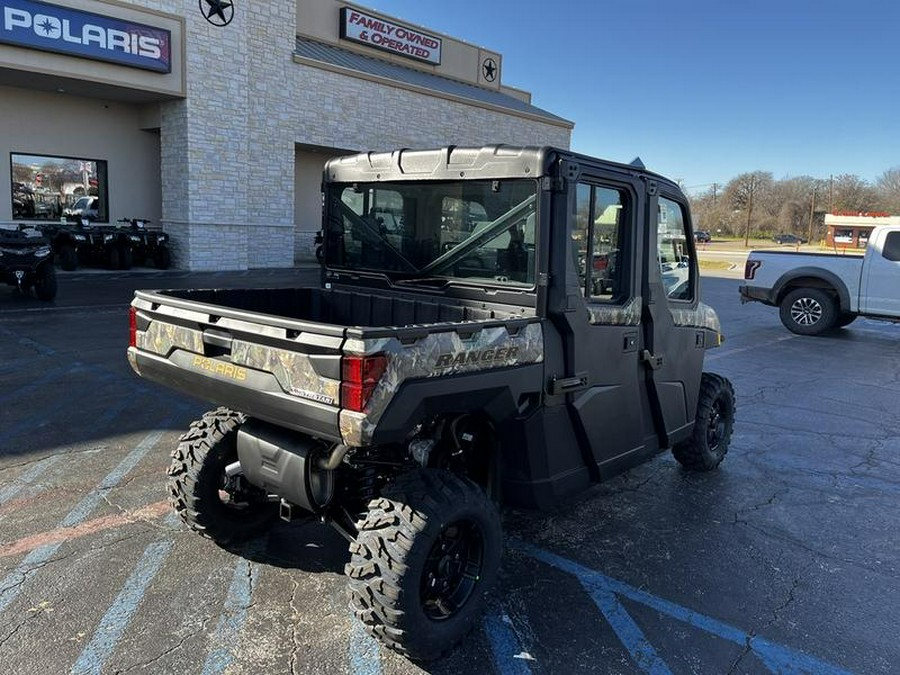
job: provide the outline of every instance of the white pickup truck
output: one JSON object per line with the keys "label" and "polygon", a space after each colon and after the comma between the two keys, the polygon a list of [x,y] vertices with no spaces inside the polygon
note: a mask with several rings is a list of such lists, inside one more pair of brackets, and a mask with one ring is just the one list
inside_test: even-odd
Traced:
{"label": "white pickup truck", "polygon": [[756,301],[779,307],[781,321],[790,331],[802,335],[818,335],[830,329],[848,325],[858,316],[900,322],[900,226],[880,226],[875,228],[870,236],[864,256],[772,251],[752,251],[748,257],[745,268],[744,284],[739,288],[742,302]]}

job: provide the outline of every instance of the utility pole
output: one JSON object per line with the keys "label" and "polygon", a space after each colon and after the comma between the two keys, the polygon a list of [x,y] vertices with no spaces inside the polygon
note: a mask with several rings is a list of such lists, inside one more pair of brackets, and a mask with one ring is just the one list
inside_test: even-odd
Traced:
{"label": "utility pole", "polygon": [[717,201],[717,192],[718,184],[714,182],[712,185],[713,193],[713,202],[714,206],[716,205]]}
{"label": "utility pole", "polygon": [[833,200],[833,174],[831,174],[829,180],[829,213],[834,213]]}
{"label": "utility pole", "polygon": [[817,189],[817,186],[814,186],[811,203],[809,219],[809,225],[808,240],[811,245],[813,236],[813,226],[815,209]]}

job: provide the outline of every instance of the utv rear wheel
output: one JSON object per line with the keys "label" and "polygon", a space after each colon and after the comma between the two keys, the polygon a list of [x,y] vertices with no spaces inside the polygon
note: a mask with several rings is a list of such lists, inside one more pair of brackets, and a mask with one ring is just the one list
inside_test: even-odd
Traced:
{"label": "utv rear wheel", "polygon": [[225,468],[237,460],[237,432],[246,417],[224,407],[203,414],[201,419],[194,422],[172,454],[172,462],[168,470],[170,502],[183,521],[193,530],[221,545],[234,544],[264,533],[277,515],[277,505],[268,501],[266,492],[247,484],[242,477],[227,478]]}
{"label": "utv rear wheel", "polygon": [[358,523],[359,537],[350,547],[351,559],[345,570],[349,578],[350,608],[369,633],[391,648],[413,659],[428,660],[437,658],[458,642],[471,630],[496,579],[502,550],[502,535],[498,512],[483,490],[470,481],[444,470],[422,469],[401,476],[383,490],[381,497],[371,501],[367,515]]}
{"label": "utv rear wheel", "polygon": [[40,266],[35,275],[34,282],[34,289],[36,297],[40,300],[50,302],[57,296],[57,281],[55,269],[49,260]]}
{"label": "utv rear wheel", "polygon": [[735,405],[732,384],[725,378],[712,373],[703,373],[697,410],[692,436],[687,440],[674,446],[672,452],[677,461],[687,469],[697,471],[708,471],[717,467],[723,460],[728,450],[733,429]]}
{"label": "utv rear wheel", "polygon": [[824,290],[816,288],[799,288],[788,293],[780,303],[780,318],[783,324],[787,329],[796,334],[809,336],[818,335],[832,328],[837,320],[838,312],[834,298]]}

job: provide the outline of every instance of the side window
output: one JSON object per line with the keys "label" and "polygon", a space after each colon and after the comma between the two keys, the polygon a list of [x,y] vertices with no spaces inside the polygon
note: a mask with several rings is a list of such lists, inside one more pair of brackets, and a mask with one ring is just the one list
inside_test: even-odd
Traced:
{"label": "side window", "polygon": [[658,201],[657,252],[663,284],[668,298],[675,300],[689,300],[693,298],[694,281],[693,276],[695,267],[692,250],[688,243],[685,212],[681,204],[661,196]]}
{"label": "side window", "polygon": [[884,258],[890,261],[900,261],[900,232],[889,232],[886,237],[884,248],[882,254]]}
{"label": "side window", "polygon": [[617,189],[580,183],[577,187],[574,220],[572,231],[572,253],[584,295],[594,302],[618,302],[628,291],[624,286],[623,257],[620,252],[625,222],[624,212],[626,201],[626,192]]}

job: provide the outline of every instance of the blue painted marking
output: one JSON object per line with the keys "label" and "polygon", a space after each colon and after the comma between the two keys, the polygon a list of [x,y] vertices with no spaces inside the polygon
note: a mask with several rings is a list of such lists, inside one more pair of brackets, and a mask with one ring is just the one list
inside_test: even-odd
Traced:
{"label": "blue painted marking", "polygon": [[[163,432],[155,431],[148,435],[122,460],[118,466],[104,478],[99,487],[94,489],[79,502],[59,524],[58,527],[70,527],[78,524],[84,520],[103,498],[143,457],[159,440]],[[33,549],[19,564],[16,568],[0,581],[0,614],[18,597],[25,582],[52,557],[64,542],[58,542]],[[166,426],[170,420],[166,420],[161,426]]]}
{"label": "blue painted marking", "polygon": [[613,592],[604,584],[594,579],[579,578],[580,581],[639,668],[650,675],[672,675],[672,672],[661,658]]}
{"label": "blue painted marking", "polygon": [[103,672],[106,661],[113,652],[143,598],[145,591],[157,573],[172,547],[172,542],[156,542],[148,546],[113,603],[102,618],[90,641],[81,653],[71,670],[71,675],[99,674]]}
{"label": "blue painted marking", "polygon": [[523,652],[517,636],[512,627],[509,617],[498,608],[484,615],[482,622],[493,656],[495,669],[499,675],[531,675],[531,670],[524,659],[515,657]]}
{"label": "blue painted marking", "polygon": [[366,632],[362,622],[354,618],[351,622],[351,629],[349,645],[350,675],[381,675],[381,668],[378,643]]}
{"label": "blue painted marking", "polygon": [[7,328],[0,326],[0,335],[11,338],[16,341],[18,345],[34,350],[39,354],[43,356],[53,356],[58,352],[50,347],[37,342],[27,337],[21,336]]}
{"label": "blue painted marking", "polygon": [[17,496],[22,490],[30,485],[55,463],[59,460],[60,456],[54,455],[39,461],[34,464],[10,484],[0,490],[0,505]]}
{"label": "blue painted marking", "polygon": [[[240,559],[235,567],[231,583],[225,600],[223,612],[220,617],[214,634],[211,640],[211,649],[208,654],[202,671],[202,675],[218,675],[224,672],[234,661],[233,647],[236,643],[246,618],[258,577],[258,566],[254,566],[249,560]],[[267,539],[249,544],[250,550],[264,550]]]}
{"label": "blue painted marking", "polygon": [[522,541],[510,541],[511,546],[543,562],[575,576],[586,587],[592,586],[606,589],[613,594],[625,597],[665,615],[741,646],[750,646],[753,651],[774,673],[805,673],[811,675],[851,675],[848,671],[798,651],[777,644],[763,638],[752,636],[746,632],[720,621],[648,593],[578,564],[565,558],[548,552]]}
{"label": "blue painted marking", "polygon": [[[74,398],[64,389],[53,390],[56,395],[52,399],[46,398],[41,400],[42,405],[32,414],[20,419],[17,423],[5,426],[0,434],[0,446],[8,443],[13,439],[26,432],[31,431],[43,421],[47,420],[47,410],[50,406],[56,411],[79,404],[79,400]],[[115,376],[110,373],[100,373],[95,380],[97,384],[112,380]],[[78,364],[69,369],[66,374],[74,374],[90,369],[82,364]]]}
{"label": "blue painted marking", "polygon": [[[34,392],[40,390],[52,381],[74,369],[77,364],[68,363],[68,364],[47,371],[41,376],[31,381],[26,385],[6,393],[0,396],[0,403],[4,402],[15,397],[21,397],[25,398]],[[27,366],[34,367],[33,362],[29,362]]]}

